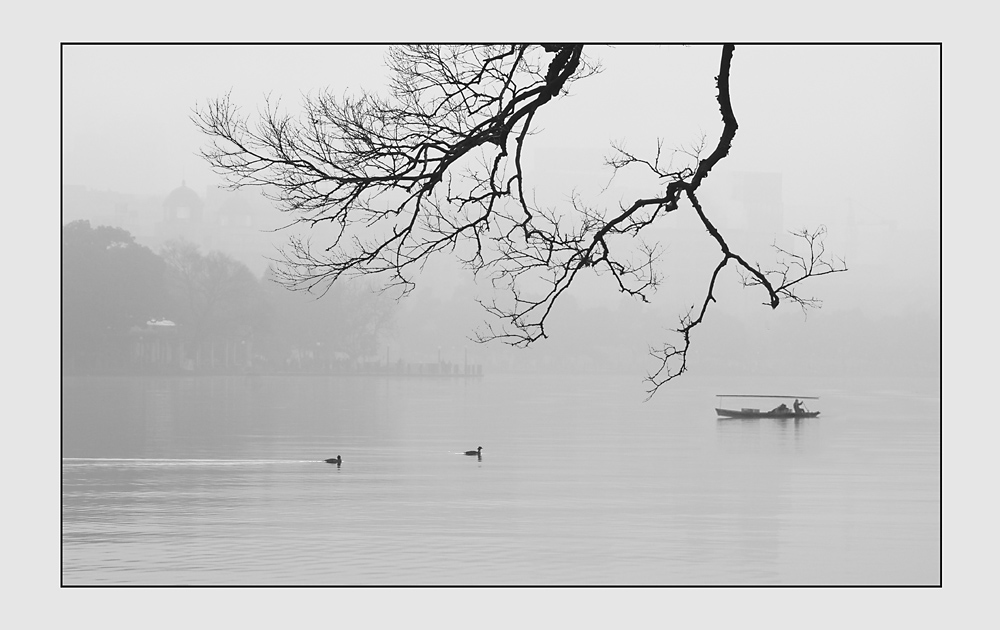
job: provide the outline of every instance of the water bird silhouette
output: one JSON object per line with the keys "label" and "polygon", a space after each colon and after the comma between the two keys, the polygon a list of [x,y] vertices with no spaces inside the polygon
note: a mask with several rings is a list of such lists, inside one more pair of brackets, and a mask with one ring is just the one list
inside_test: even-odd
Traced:
{"label": "water bird silhouette", "polygon": [[333,458],[324,460],[326,463],[335,464],[339,467],[342,463],[342,459],[340,455],[339,455],[335,458]]}
{"label": "water bird silhouette", "polygon": [[481,456],[482,447],[480,445],[477,450],[466,451],[464,454],[468,456]]}

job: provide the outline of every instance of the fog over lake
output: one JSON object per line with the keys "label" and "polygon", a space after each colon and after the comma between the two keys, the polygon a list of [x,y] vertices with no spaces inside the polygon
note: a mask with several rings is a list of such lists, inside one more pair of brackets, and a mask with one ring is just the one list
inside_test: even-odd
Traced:
{"label": "fog over lake", "polygon": [[[651,585],[866,584],[933,585],[940,577],[939,393],[933,380],[872,382],[798,379],[789,382],[822,394],[826,406],[820,419],[712,419],[710,388],[689,386],[644,405],[627,377],[590,375],[546,376],[496,375],[481,380],[299,376],[164,378],[68,377],[64,383],[64,584],[337,584]],[[332,466],[320,460],[336,454],[343,463]],[[477,458],[463,452],[484,445]]]}
{"label": "fog over lake", "polygon": [[[512,293],[498,264],[470,272],[474,238],[404,268],[413,290],[403,298],[391,274],[352,275],[308,293],[280,286],[308,266],[281,265],[297,237],[311,238],[317,256],[394,233],[407,219],[400,189],[358,201],[374,218],[338,240],[334,221],[298,224],[258,187],[233,190],[201,154],[213,141],[197,124],[217,99],[228,98],[253,125],[268,106],[309,128],[303,100],[389,92],[389,48],[381,45],[83,44],[61,46],[60,533],[59,582],[64,592],[96,594],[95,586],[662,587],[618,592],[711,610],[722,600],[700,600],[701,586],[738,597],[739,587],[901,587],[868,592],[934,598],[946,585],[948,544],[943,544],[943,433],[942,328],[942,59],[939,45],[735,45],[727,87],[738,128],[727,153],[698,184],[696,201],[644,206],[617,226],[663,212],[635,234],[609,232],[606,245],[640,272],[618,276],[594,254],[565,264],[574,280],[552,305],[505,322],[494,315],[549,291],[550,276],[532,267]],[[668,194],[670,181],[689,181],[726,131],[717,82],[723,46],[586,45],[582,54],[598,73],[576,77],[531,116],[531,134],[506,142],[511,153],[497,180],[523,193],[496,207],[485,241],[528,216],[567,241],[641,200]],[[426,203],[446,207],[491,190],[460,181],[489,176],[494,147],[488,143],[456,164]],[[807,278],[774,310],[754,275],[821,254],[836,272]],[[486,623],[500,589],[455,590],[454,612]],[[678,378],[652,383],[664,351],[684,344],[678,329],[698,317]],[[509,336],[478,344],[476,336],[511,330],[546,311],[545,336],[522,349]],[[587,611],[589,589],[524,589],[574,611]],[[358,589],[326,589],[336,623],[338,605],[389,608]],[[535,49],[541,85],[566,48]],[[776,614],[773,624],[827,623],[813,612]],[[621,289],[656,277],[644,300]],[[737,255],[715,276],[725,254],[708,221]],[[608,160],[637,157],[616,173]],[[404,595],[400,589],[375,589],[375,597]],[[819,589],[779,589],[812,598]],[[816,249],[794,232],[817,234]],[[445,230],[425,215],[425,231]]]}

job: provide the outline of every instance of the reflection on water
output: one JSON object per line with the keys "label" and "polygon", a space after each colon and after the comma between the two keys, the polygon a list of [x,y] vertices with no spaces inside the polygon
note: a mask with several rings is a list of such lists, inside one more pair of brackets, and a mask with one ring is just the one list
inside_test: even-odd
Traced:
{"label": "reflection on water", "polygon": [[[71,378],[64,380],[63,461],[63,580],[68,584],[938,584],[940,575],[939,401],[911,394],[905,387],[886,391],[823,391],[823,416],[805,419],[716,420],[711,390],[675,390],[646,404],[634,379],[587,377],[491,377],[478,382],[341,377]],[[483,453],[468,457],[464,452],[481,444]]]}

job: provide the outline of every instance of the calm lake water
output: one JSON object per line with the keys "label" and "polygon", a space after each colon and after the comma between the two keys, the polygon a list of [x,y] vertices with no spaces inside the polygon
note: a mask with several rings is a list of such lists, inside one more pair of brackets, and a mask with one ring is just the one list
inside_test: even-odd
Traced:
{"label": "calm lake water", "polygon": [[[417,585],[421,584],[776,585],[936,585],[940,583],[940,393],[937,381],[849,382],[783,381],[778,392],[773,383],[675,381],[645,404],[640,376],[489,376],[478,380],[319,376],[193,377],[64,377],[63,382],[63,585]],[[820,418],[798,420],[718,420],[714,394],[727,391],[819,395]],[[482,445],[482,459],[460,454]],[[341,467],[319,461],[339,455]]]}

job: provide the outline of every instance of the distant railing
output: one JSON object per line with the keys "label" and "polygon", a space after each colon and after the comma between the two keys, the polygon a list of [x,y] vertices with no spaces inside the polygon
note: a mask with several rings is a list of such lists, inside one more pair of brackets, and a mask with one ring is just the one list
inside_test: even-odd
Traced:
{"label": "distant railing", "polygon": [[171,334],[141,334],[149,331],[135,331],[116,353],[108,352],[108,357],[80,357],[67,353],[63,358],[63,371],[70,373],[110,373],[175,374],[328,374],[427,377],[477,378],[483,376],[483,364],[445,361],[427,362],[353,360],[345,357],[319,356],[310,351],[298,352],[278,359],[268,358],[257,352],[252,342],[244,339],[226,339],[198,342],[182,341]]}
{"label": "distant railing", "polygon": [[[462,378],[483,376],[483,366],[479,364],[452,363],[447,361],[433,362],[409,362],[399,361],[391,363],[358,361],[360,362],[344,361],[321,362],[305,360],[288,362],[283,368],[274,371],[286,372],[370,375],[382,375],[416,377],[457,377]],[[263,372],[270,371],[265,367]]]}

